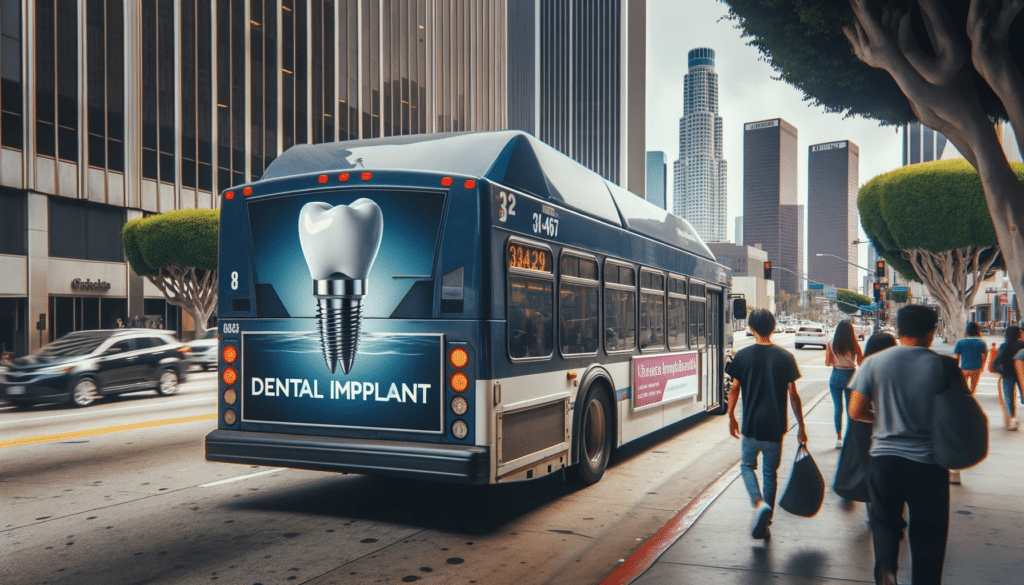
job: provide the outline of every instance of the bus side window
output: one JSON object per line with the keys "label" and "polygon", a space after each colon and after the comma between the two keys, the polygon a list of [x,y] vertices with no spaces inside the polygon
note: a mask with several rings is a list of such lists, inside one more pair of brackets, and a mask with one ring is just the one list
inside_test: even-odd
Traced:
{"label": "bus side window", "polygon": [[508,331],[508,343],[509,353],[512,358],[546,357],[551,355],[553,346],[553,285],[551,281],[517,275],[509,274]]}
{"label": "bus side window", "polygon": [[664,276],[659,273],[655,273],[644,270],[641,274],[641,291],[640,296],[641,318],[640,345],[641,349],[658,348],[663,348],[665,344],[665,305]]}
{"label": "bus side window", "polygon": [[625,351],[632,351],[636,342],[636,294],[635,269],[606,262],[605,269],[605,328],[604,332],[606,351],[610,352]]}
{"label": "bus side window", "polygon": [[686,306],[686,281],[676,277],[669,277],[668,317],[668,344],[670,349],[687,349],[687,332],[688,328]]}
{"label": "bus side window", "polygon": [[560,350],[563,355],[581,354],[592,354],[597,351],[599,344],[599,313],[597,269],[597,261],[570,255],[564,255],[561,262],[559,293],[559,342]]}

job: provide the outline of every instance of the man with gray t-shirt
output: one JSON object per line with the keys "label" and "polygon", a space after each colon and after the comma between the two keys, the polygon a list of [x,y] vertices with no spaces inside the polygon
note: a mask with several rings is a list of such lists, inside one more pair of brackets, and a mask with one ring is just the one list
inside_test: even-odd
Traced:
{"label": "man with gray t-shirt", "polygon": [[909,509],[912,582],[916,585],[937,585],[941,583],[949,520],[949,471],[936,464],[932,456],[931,415],[934,397],[946,387],[941,356],[929,349],[934,339],[938,317],[935,311],[923,305],[908,305],[898,311],[897,324],[901,345],[873,355],[865,360],[850,382],[851,395],[848,412],[853,419],[873,423],[872,461],[868,482],[872,507],[870,512],[875,561],[874,574],[878,585],[895,585],[900,542],[906,524],[903,519],[904,505]]}

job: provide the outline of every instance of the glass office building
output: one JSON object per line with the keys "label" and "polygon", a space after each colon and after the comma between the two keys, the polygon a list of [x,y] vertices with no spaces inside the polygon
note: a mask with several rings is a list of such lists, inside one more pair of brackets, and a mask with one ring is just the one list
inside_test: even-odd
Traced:
{"label": "glass office building", "polygon": [[120,228],[130,219],[172,210],[217,207],[217,193],[232,185],[257,179],[276,156],[294,144],[431,132],[494,130],[507,128],[507,3],[503,0],[111,0],[0,0],[0,274],[0,349],[22,354],[68,331],[115,326],[117,318],[146,315],[180,331],[189,329],[188,317],[166,304],[160,291],[129,269],[120,246]]}

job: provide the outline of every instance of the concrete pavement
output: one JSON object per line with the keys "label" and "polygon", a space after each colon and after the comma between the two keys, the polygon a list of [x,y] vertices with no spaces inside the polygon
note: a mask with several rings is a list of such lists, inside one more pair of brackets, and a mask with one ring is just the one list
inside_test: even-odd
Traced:
{"label": "concrete pavement", "polygon": [[[810,450],[826,482],[825,502],[815,518],[795,517],[778,508],[768,541],[754,540],[749,536],[753,511],[741,479],[736,479],[736,468],[723,476],[718,494],[707,494],[708,506],[695,501],[661,531],[603,582],[650,585],[783,583],[799,585],[850,583],[872,583],[873,552],[864,504],[842,500],[830,490],[840,452],[835,447],[832,404],[825,391],[805,407]],[[1024,573],[1024,432],[1005,431],[997,390],[998,377],[984,373],[976,396],[990,419],[990,455],[981,464],[962,473],[962,484],[951,486],[951,515],[943,583],[975,585],[1021,583]],[[782,465],[779,471],[779,498],[787,482],[797,446],[794,428],[784,439]],[[910,583],[910,554],[906,539],[902,540],[899,583]],[[940,353],[951,353],[952,347],[939,343],[933,348]],[[986,343],[1001,342],[1001,338],[986,335]],[[641,574],[637,567],[649,567]],[[739,441],[735,445],[738,460]]]}

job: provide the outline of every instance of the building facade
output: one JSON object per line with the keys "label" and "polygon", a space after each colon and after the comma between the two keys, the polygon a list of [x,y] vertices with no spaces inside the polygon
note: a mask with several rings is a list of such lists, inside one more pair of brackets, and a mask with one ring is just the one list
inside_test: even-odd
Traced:
{"label": "building facade", "polygon": [[679,157],[673,168],[673,213],[687,219],[706,242],[727,242],[727,162],[723,159],[722,119],[718,114],[718,80],[715,68],[715,51],[709,48],[697,48],[688,52],[688,72],[684,78],[684,113],[679,123]]}
{"label": "building facade", "polygon": [[646,155],[646,200],[651,203],[663,209],[666,209],[667,177],[667,166],[665,153],[660,151],[648,151]]}
{"label": "building facade", "polygon": [[530,0],[508,2],[508,127],[528,132],[611,181],[638,195],[645,193],[645,75],[646,53],[646,0]]}
{"label": "building facade", "polygon": [[745,245],[758,246],[766,252],[774,267],[781,267],[773,272],[777,292],[797,293],[801,291],[798,276],[801,267],[798,259],[797,160],[797,129],[783,119],[776,118],[744,124],[744,181],[743,236]]}
{"label": "building facade", "polygon": [[[857,198],[859,190],[859,147],[851,141],[844,140],[812,145],[808,149],[808,279],[850,290],[857,288],[857,267],[859,251],[853,241],[858,240],[858,219]],[[822,257],[816,254],[829,254]]]}
{"label": "building facade", "polygon": [[739,245],[743,245],[743,216],[735,216],[735,243]]}
{"label": "building facade", "polygon": [[172,329],[188,330],[188,318],[165,303],[159,291],[129,269],[121,249],[120,231],[126,220],[177,209],[218,207],[217,193],[233,185],[257,179],[276,156],[294,144],[430,132],[493,130],[507,128],[507,3],[503,0],[150,0],[135,2],[111,0],[0,0],[2,19],[0,107],[0,274],[0,348],[22,354],[71,330],[114,327],[117,319],[146,315]]}

